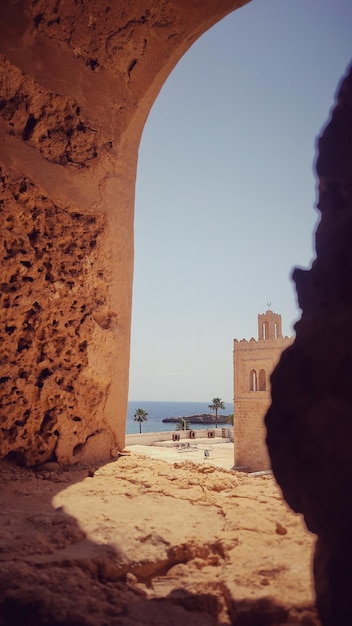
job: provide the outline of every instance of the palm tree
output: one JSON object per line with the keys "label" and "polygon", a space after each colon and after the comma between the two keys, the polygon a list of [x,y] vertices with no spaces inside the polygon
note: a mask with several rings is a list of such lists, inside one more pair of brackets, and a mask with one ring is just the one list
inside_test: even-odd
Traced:
{"label": "palm tree", "polygon": [[134,414],[134,421],[138,422],[139,424],[139,431],[141,435],[141,426],[142,422],[147,421],[147,419],[148,413],[141,408],[137,408]]}
{"label": "palm tree", "polygon": [[220,399],[222,398],[215,397],[217,398],[213,398],[212,402],[213,403],[207,406],[212,410],[215,410],[215,415],[216,427],[217,429],[218,411],[219,410],[225,410],[226,408],[224,402]]}
{"label": "palm tree", "polygon": [[189,426],[187,420],[184,418],[180,418],[177,423],[176,428],[176,430],[189,430]]}

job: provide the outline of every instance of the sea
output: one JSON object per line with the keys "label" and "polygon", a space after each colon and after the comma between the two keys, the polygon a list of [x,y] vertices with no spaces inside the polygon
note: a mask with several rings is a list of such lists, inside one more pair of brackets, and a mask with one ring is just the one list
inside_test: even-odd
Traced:
{"label": "sea", "polygon": [[[162,422],[163,418],[177,417],[177,418],[206,413],[214,413],[208,408],[212,401],[204,402],[175,402],[153,401],[128,401],[128,412],[126,426],[126,433],[129,434],[139,433],[139,423],[134,421],[134,414],[137,409],[142,409],[148,413],[147,421],[141,423],[142,433],[154,432],[175,431],[175,424]],[[223,415],[233,414],[233,402],[224,402],[226,409],[217,413],[219,418]],[[193,430],[207,427],[200,424],[195,424],[191,426]]]}

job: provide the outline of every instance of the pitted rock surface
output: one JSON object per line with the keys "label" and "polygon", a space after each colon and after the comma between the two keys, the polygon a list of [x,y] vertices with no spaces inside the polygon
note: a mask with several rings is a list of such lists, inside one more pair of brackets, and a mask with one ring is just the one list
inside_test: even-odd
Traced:
{"label": "pitted rock surface", "polygon": [[114,321],[107,310],[104,277],[99,268],[99,238],[106,228],[104,215],[86,214],[55,205],[44,192],[26,178],[13,177],[2,170],[0,195],[2,223],[0,236],[3,253],[1,275],[1,318],[4,340],[0,347],[2,374],[0,379],[1,399],[1,429],[0,452],[2,456],[12,453],[22,464],[31,465],[55,458],[60,439],[71,449],[71,461],[85,441],[98,429],[91,427],[95,409],[103,401],[107,389],[94,383],[85,376],[84,371],[88,363],[88,344],[94,327],[109,327]]}

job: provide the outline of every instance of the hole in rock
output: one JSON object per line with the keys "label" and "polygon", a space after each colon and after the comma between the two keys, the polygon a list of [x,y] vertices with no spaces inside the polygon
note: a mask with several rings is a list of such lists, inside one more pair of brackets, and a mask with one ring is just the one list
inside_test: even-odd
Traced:
{"label": "hole in rock", "polygon": [[24,141],[28,141],[31,137],[34,129],[38,122],[38,120],[32,115],[30,115],[27,120],[25,127],[23,131],[22,137]]}

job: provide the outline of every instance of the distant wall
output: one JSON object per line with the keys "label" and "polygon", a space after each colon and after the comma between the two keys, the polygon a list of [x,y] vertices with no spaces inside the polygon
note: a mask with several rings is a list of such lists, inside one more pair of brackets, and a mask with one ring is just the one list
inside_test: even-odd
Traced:
{"label": "distant wall", "polygon": [[[126,446],[139,444],[140,445],[152,445],[157,442],[164,442],[172,439],[173,432],[180,435],[180,440],[190,440],[190,431],[161,431],[163,432],[158,432],[135,434],[126,434]],[[208,437],[208,431],[210,430],[214,432],[217,438],[222,438],[222,427],[217,427],[219,428],[199,429],[195,431],[195,440],[202,438]],[[225,427],[226,436],[228,436],[231,440],[232,428],[228,427]]]}

